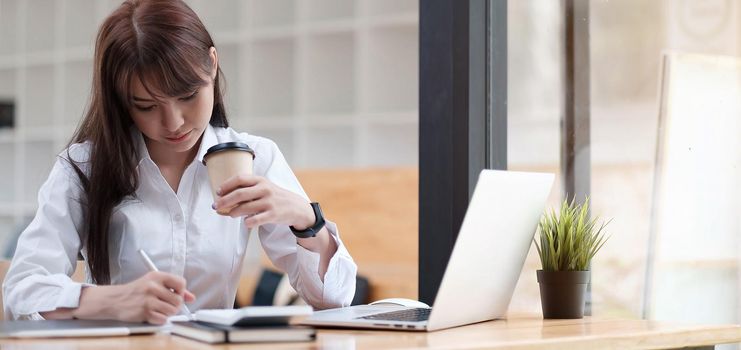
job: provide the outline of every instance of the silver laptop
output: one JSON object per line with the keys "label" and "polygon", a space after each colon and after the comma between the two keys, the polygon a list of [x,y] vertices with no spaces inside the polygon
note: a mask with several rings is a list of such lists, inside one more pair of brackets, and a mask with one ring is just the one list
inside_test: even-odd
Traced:
{"label": "silver laptop", "polygon": [[0,339],[5,338],[50,338],[73,337],[91,337],[118,336],[155,333],[163,329],[163,327],[146,323],[138,323],[107,320],[48,320],[44,321],[28,320],[22,320],[20,321],[0,321]]}
{"label": "silver laptop", "polygon": [[480,175],[439,289],[432,307],[411,307],[387,303],[376,305],[361,305],[315,312],[312,316],[301,322],[306,325],[319,326],[427,331],[431,331],[500,318],[505,315],[528,251],[554,180],[554,174],[483,170]]}

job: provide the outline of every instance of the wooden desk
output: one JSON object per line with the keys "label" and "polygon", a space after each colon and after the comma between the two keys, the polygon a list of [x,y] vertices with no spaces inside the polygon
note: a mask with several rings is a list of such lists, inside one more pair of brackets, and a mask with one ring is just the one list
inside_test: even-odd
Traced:
{"label": "wooden desk", "polygon": [[519,318],[506,321],[493,321],[429,333],[380,331],[340,330],[319,330],[317,340],[313,342],[293,343],[223,345],[214,346],[166,334],[124,337],[80,339],[0,340],[0,348],[12,350],[58,348],[69,349],[181,349],[188,350],[211,349],[386,349],[417,349],[421,348],[442,349],[566,349],[571,350],[590,349],[667,349],[692,347],[711,348],[716,344],[741,342],[741,325],[703,326],[681,325],[640,320],[611,319],[557,320],[544,321],[537,318]]}

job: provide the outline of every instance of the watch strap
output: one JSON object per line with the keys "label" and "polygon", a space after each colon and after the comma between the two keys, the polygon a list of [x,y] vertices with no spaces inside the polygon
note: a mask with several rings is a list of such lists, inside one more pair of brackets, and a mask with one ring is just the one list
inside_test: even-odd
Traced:
{"label": "watch strap", "polygon": [[317,202],[312,202],[311,205],[315,215],[315,223],[311,226],[303,230],[296,230],[293,226],[289,226],[293,234],[298,238],[308,238],[315,237],[318,232],[325,226],[325,220],[322,213],[321,208]]}

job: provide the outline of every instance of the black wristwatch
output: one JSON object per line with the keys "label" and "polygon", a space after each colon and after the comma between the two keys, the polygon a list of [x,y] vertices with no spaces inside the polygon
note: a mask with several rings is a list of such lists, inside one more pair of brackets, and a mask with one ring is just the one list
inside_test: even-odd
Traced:
{"label": "black wristwatch", "polygon": [[298,230],[291,226],[290,227],[293,234],[298,238],[308,238],[315,237],[318,232],[325,226],[325,220],[322,212],[318,202],[312,202],[311,205],[315,215],[315,223],[310,227],[304,230]]}

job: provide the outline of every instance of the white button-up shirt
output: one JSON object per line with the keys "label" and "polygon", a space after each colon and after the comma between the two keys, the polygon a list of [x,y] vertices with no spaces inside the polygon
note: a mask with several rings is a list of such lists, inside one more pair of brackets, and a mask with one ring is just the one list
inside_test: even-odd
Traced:
{"label": "white button-up shirt", "polygon": [[[111,284],[123,284],[134,280],[149,272],[136,251],[144,249],[159,269],[186,278],[187,288],[198,298],[187,307],[193,311],[204,308],[231,308],[234,302],[249,233],[242,219],[218,215],[211,207],[213,200],[206,167],[201,163],[206,150],[217,143],[239,141],[246,143],[255,151],[254,173],[268,179],[275,184],[308,198],[275,143],[268,139],[235,131],[230,128],[214,128],[209,125],[205,131],[196,157],[183,174],[177,192],[173,191],[149,156],[141,133],[134,128],[131,133],[139,153],[139,185],[134,196],[126,197],[113,210],[110,221],[109,244]],[[79,201],[83,193],[78,177],[66,161],[59,158],[38,194],[38,209],[32,222],[20,236],[15,254],[3,285],[3,299],[6,318],[39,318],[39,313],[57,309],[78,307],[81,289],[85,285],[71,280],[79,251],[86,258],[85,239],[82,234],[83,218]],[[340,239],[336,225],[327,220],[327,229],[339,247],[330,261],[323,283],[318,273],[320,256],[299,245],[287,225],[263,224],[258,230],[261,245],[274,265],[286,272],[293,287],[305,301],[316,308],[329,308],[349,305],[354,295],[356,266]],[[88,158],[90,143],[72,145],[69,149],[71,158],[76,161]],[[80,163],[81,169],[87,171],[84,163]],[[59,156],[67,157],[66,151]]]}

